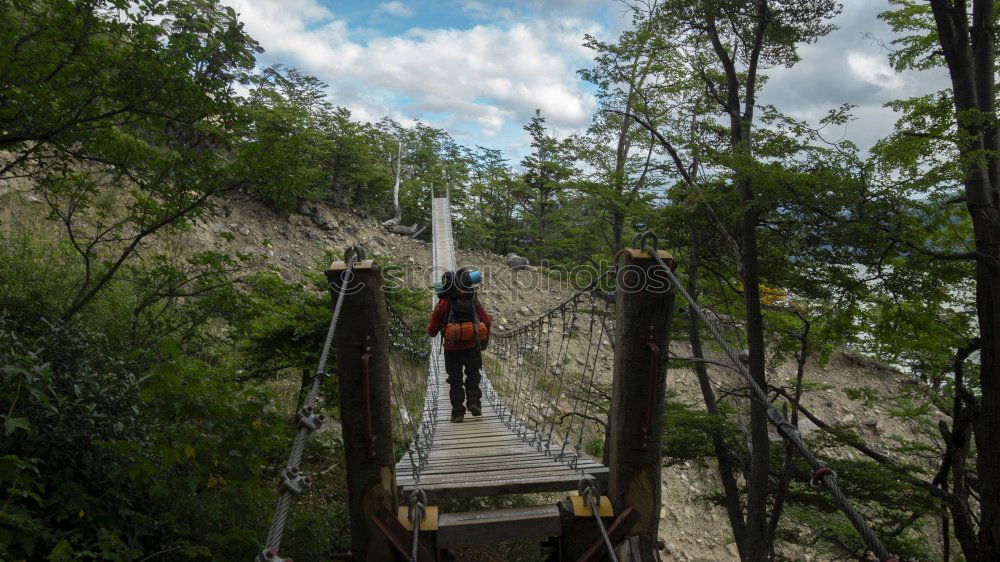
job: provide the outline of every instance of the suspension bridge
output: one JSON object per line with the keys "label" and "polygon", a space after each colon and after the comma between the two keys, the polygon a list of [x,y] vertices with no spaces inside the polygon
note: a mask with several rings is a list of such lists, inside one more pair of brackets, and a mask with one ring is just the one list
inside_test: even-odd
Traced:
{"label": "suspension bridge", "polygon": [[[680,284],[672,270],[669,255],[656,247],[655,237],[645,235],[616,256],[613,268],[555,307],[516,328],[492,334],[483,358],[483,414],[452,424],[441,341],[412,328],[387,302],[380,267],[355,245],[327,272],[335,308],[313,382],[294,421],[299,429],[280,478],[278,503],[258,562],[280,562],[279,549],[292,499],[306,492],[312,480],[300,468],[305,439],[325,421],[316,404],[331,352],[335,350],[341,426],[345,452],[352,550],[343,557],[358,560],[446,560],[453,548],[530,539],[544,540],[548,560],[659,561],[657,546],[661,483],[661,441],[668,343],[675,295],[681,293],[747,381],[753,398],[767,405],[770,420],[813,468],[812,484],[827,489],[880,561],[893,558],[839,489],[834,472],[820,464],[804,444],[796,428],[784,420],[750,376],[738,354]],[[432,200],[433,268],[436,276],[457,269],[448,198]],[[455,498],[492,498],[525,494],[520,507],[461,512],[443,512],[440,505]]]}
{"label": "suspension bridge", "polygon": [[[404,495],[419,489],[432,498],[493,496],[499,494],[570,491],[577,488],[581,475],[590,474],[606,485],[607,467],[576,454],[566,454],[565,448],[552,447],[550,434],[556,427],[551,423],[529,427],[524,416],[518,416],[517,405],[523,393],[514,394],[515,401],[508,405],[501,400],[489,375],[483,377],[482,385],[485,399],[482,416],[468,417],[460,424],[450,424],[451,406],[448,397],[449,387],[443,377],[443,357],[440,339],[432,340],[427,394],[429,398],[425,405],[427,431],[415,434],[411,452],[396,465],[398,490]],[[433,263],[435,272],[455,271],[457,267],[454,252],[449,204],[446,198],[434,198],[433,203]],[[548,346],[551,338],[543,339],[539,329],[530,333],[531,338],[494,335],[494,345],[505,358],[518,353],[521,366],[532,342]],[[541,408],[534,408],[533,419],[550,421]],[[503,365],[494,360],[495,368],[486,371],[504,373]],[[552,404],[546,404],[545,410],[553,410]]]}

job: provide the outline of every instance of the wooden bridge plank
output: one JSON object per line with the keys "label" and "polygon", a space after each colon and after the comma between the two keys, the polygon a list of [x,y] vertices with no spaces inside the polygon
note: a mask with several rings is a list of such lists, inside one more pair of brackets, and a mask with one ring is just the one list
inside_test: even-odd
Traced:
{"label": "wooden bridge plank", "polygon": [[[527,468],[554,467],[570,470],[565,464],[550,458],[545,459],[512,457],[501,463],[492,462],[486,463],[451,463],[439,465],[428,463],[420,473],[424,475],[454,472],[490,472],[498,470],[518,470]],[[576,468],[587,469],[602,466],[592,461],[578,463]],[[405,476],[413,474],[411,467],[410,469],[397,471],[397,476]]]}
{"label": "wooden bridge plank", "polygon": [[442,514],[439,518],[439,528],[437,534],[437,547],[446,548],[499,542],[513,538],[524,539],[539,539],[551,536],[558,536],[561,532],[559,511],[555,505],[492,510],[480,512],[452,513]]}
{"label": "wooden bridge plank", "polygon": [[[519,470],[516,475],[512,475],[510,471],[502,470],[497,470],[485,472],[458,472],[421,476],[421,485],[439,484],[447,482],[483,483],[501,481],[509,482],[528,481],[542,477],[563,477],[578,480],[582,473],[591,474],[595,476],[606,475],[608,471],[606,467],[600,466],[586,467],[576,470],[554,467]],[[398,479],[399,486],[412,484],[411,476]]]}
{"label": "wooden bridge plank", "polygon": [[[435,467],[448,467],[452,466],[459,467],[486,466],[509,466],[513,464],[533,463],[546,464],[553,464],[564,466],[569,464],[568,460],[558,460],[551,456],[545,456],[540,453],[530,454],[512,455],[499,458],[469,458],[453,460],[429,460],[425,466],[425,470]],[[576,464],[586,466],[600,466],[600,464],[589,459],[579,459]],[[398,464],[402,470],[410,470],[411,466],[409,462]]]}
{"label": "wooden bridge plank", "polygon": [[[516,477],[512,477],[510,471],[496,471],[477,473],[453,473],[422,475],[419,482],[422,487],[453,483],[466,483],[470,484],[487,483],[499,481],[522,482],[529,482],[537,478],[555,477],[568,479],[577,484],[581,475],[575,471],[551,467],[547,469],[539,468],[519,470]],[[399,479],[397,485],[407,486],[414,485],[414,480]],[[598,474],[600,470],[594,470]]]}
{"label": "wooden bridge plank", "polygon": [[[464,481],[430,485],[421,483],[420,487],[429,497],[438,500],[446,498],[475,497],[508,494],[538,493],[549,492],[562,492],[575,490],[579,480],[579,474],[569,472],[566,476],[552,476],[524,479],[498,479],[487,481]],[[607,480],[607,471],[594,473],[595,478],[602,483]],[[401,486],[401,491],[407,493],[412,490],[413,486]]]}

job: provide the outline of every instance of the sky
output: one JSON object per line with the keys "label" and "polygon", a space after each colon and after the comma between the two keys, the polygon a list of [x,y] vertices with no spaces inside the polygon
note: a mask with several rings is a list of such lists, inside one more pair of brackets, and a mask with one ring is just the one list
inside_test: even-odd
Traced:
{"label": "sky", "polygon": [[[585,130],[597,106],[592,86],[579,78],[576,70],[590,66],[593,54],[581,44],[586,33],[611,41],[631,24],[622,4],[615,0],[511,0],[505,2],[482,0],[356,1],[328,0],[222,0],[236,9],[250,34],[266,49],[257,62],[262,66],[279,63],[296,67],[327,82],[332,102],[349,109],[358,120],[375,121],[386,115],[407,125],[419,121],[448,130],[460,144],[502,149],[515,163],[527,152],[529,139],[522,127],[538,107],[558,136]],[[945,72],[893,73],[881,42],[892,40],[891,30],[875,16],[888,7],[888,0],[843,0],[844,10],[833,22],[839,28],[818,42],[800,47],[801,62],[791,68],[772,68],[758,103],[770,104],[796,118],[816,120],[844,102],[856,105],[854,121],[836,131],[825,131],[829,140],[847,137],[865,149],[890,132],[896,116],[882,105],[887,101],[937,90],[948,85]]]}

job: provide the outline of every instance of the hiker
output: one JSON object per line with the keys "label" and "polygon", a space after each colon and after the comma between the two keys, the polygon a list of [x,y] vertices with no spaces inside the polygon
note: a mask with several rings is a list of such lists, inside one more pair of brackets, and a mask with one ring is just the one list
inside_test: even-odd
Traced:
{"label": "hiker", "polygon": [[482,412],[480,383],[482,362],[481,350],[486,347],[490,331],[491,318],[479,302],[476,293],[476,286],[481,282],[481,274],[477,271],[462,268],[455,272],[446,272],[436,289],[439,300],[431,315],[427,330],[430,336],[442,335],[447,381],[450,386],[449,396],[452,406],[451,422],[462,422],[467,408],[473,416],[480,416]]}

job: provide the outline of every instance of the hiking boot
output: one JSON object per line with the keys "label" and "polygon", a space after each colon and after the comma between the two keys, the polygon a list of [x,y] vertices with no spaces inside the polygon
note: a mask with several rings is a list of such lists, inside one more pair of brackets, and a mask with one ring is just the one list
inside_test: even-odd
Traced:
{"label": "hiking boot", "polygon": [[451,422],[454,423],[458,423],[462,422],[464,418],[464,414],[453,414],[451,418]]}
{"label": "hiking boot", "polygon": [[481,406],[477,404],[470,404],[469,406],[468,404],[468,409],[472,416],[481,416],[482,414]]}

